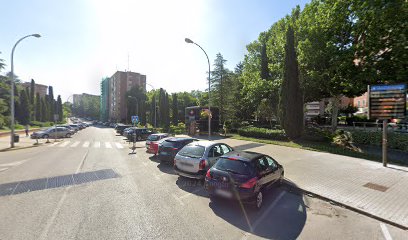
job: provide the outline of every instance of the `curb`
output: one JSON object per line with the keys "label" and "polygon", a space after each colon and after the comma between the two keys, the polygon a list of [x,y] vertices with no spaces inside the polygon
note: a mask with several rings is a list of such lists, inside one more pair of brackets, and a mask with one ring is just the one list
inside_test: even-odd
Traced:
{"label": "curb", "polygon": [[14,151],[22,149],[27,149],[41,146],[41,145],[45,143],[41,143],[37,145],[33,145],[35,144],[29,146],[21,147],[8,148],[0,149],[0,152],[5,152]]}
{"label": "curb", "polygon": [[347,209],[358,213],[365,216],[376,219],[377,220],[385,223],[399,228],[403,230],[408,230],[408,226],[405,226],[392,221],[375,215],[364,211],[358,208],[337,201],[326,197],[301,188],[300,187],[287,184],[288,188],[295,188],[295,189],[300,191],[305,194],[309,195],[311,197],[315,197],[333,204]]}

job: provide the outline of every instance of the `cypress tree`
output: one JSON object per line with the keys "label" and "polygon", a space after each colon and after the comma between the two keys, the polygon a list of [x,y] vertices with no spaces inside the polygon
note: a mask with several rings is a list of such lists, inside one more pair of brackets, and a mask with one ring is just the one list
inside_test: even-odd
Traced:
{"label": "cypress tree", "polygon": [[33,107],[35,103],[35,82],[32,78],[31,80],[30,89],[30,103]]}
{"label": "cypress tree", "polygon": [[30,108],[29,97],[27,91],[23,90],[20,93],[20,118],[19,120],[20,124],[25,125],[29,123],[30,121]]}
{"label": "cypress tree", "polygon": [[41,121],[41,111],[42,113],[41,106],[42,106],[41,103],[41,99],[39,93],[36,94],[35,103],[35,109],[34,107],[35,111],[34,110],[35,114],[35,120],[37,121]]}
{"label": "cypress tree", "polygon": [[57,100],[56,107],[57,105],[56,109],[57,107],[58,120],[60,123],[63,119],[63,110],[61,97],[62,96],[58,95]]}
{"label": "cypress tree", "polygon": [[280,96],[280,104],[281,118],[280,120],[287,135],[290,139],[296,139],[300,137],[302,133],[303,127],[303,100],[299,80],[299,72],[297,58],[295,49],[295,45],[294,32],[291,26],[289,26],[287,31],[286,38],[285,50],[284,73]]}
{"label": "cypress tree", "polygon": [[41,121],[44,122],[48,121],[49,116],[47,106],[47,102],[46,98],[41,98]]}
{"label": "cypress tree", "polygon": [[47,105],[48,113],[48,121],[54,121],[53,117],[55,112],[55,102],[53,92],[53,87],[51,86],[49,86],[48,91],[48,102],[47,100],[48,106]]}
{"label": "cypress tree", "polygon": [[164,98],[164,118],[165,122],[164,125],[166,130],[168,131],[170,126],[170,115],[169,98],[168,93],[165,93]]}
{"label": "cypress tree", "polygon": [[177,93],[173,93],[175,94],[172,94],[172,123],[173,125],[177,125],[178,123],[178,106]]}

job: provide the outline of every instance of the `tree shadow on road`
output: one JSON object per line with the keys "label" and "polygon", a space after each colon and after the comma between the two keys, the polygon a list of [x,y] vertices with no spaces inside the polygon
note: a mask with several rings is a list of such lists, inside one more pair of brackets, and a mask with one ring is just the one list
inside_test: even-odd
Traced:
{"label": "tree shadow on road", "polygon": [[233,225],[241,229],[254,235],[269,239],[296,239],[302,231],[306,222],[307,217],[306,206],[304,202],[302,193],[298,191],[288,191],[286,184],[282,185],[284,186],[274,188],[265,193],[264,204],[260,210],[256,210],[254,207],[247,205],[242,205],[237,201],[226,200],[218,199],[214,202],[210,202],[209,205],[213,212],[218,216]]}

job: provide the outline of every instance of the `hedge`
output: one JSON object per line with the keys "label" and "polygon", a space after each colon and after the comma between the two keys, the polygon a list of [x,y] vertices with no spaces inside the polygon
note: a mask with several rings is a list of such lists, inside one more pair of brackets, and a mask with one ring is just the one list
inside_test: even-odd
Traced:
{"label": "hedge", "polygon": [[[370,145],[381,146],[382,144],[382,132],[367,131],[363,131],[356,130],[352,131],[349,131],[352,133],[353,141],[353,142],[357,144]],[[388,147],[394,149],[400,150],[408,152],[408,134],[401,133],[397,133],[389,132],[388,135]]]}
{"label": "hedge", "polygon": [[238,134],[242,136],[249,137],[260,138],[276,140],[287,141],[289,140],[285,134],[284,130],[276,130],[264,128],[250,127],[246,127],[238,129]]}

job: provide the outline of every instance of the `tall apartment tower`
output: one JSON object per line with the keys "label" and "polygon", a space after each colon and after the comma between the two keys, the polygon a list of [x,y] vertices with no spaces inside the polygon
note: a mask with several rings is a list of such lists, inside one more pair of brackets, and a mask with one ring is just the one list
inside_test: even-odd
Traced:
{"label": "tall apartment tower", "polygon": [[109,121],[114,122],[126,122],[126,119],[131,117],[127,115],[127,105],[126,92],[135,86],[139,87],[146,91],[146,76],[139,73],[131,72],[126,72],[118,71],[109,79],[109,100],[108,105],[109,110],[108,117]]}
{"label": "tall apartment tower", "polygon": [[104,122],[108,121],[109,120],[110,98],[110,78],[106,78],[103,78],[101,82],[101,86],[100,111],[100,120]]}

